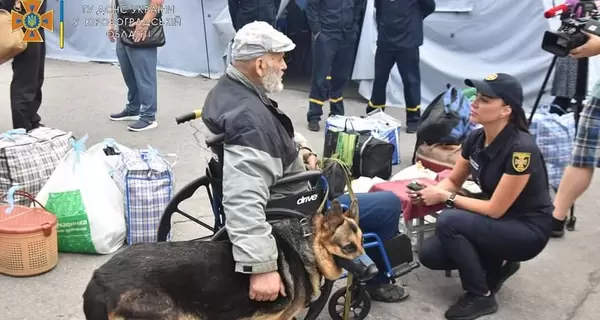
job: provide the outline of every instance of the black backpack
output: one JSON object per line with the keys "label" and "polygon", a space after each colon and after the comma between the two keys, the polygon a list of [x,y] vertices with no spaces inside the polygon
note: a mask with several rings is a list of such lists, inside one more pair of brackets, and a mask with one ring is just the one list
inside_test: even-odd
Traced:
{"label": "black backpack", "polygon": [[355,179],[361,176],[372,178],[377,177],[385,180],[389,179],[392,174],[392,158],[395,151],[395,146],[389,142],[376,138],[370,133],[362,133],[357,139],[352,168],[352,174]]}

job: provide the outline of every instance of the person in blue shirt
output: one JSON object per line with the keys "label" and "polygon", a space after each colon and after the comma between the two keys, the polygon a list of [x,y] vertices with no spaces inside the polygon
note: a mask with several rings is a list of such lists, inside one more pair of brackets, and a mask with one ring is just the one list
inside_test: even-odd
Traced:
{"label": "person in blue shirt", "polygon": [[[112,42],[116,42],[116,53],[124,80],[128,90],[126,106],[120,112],[109,115],[112,121],[133,121],[128,127],[129,131],[139,132],[155,128],[159,125],[156,119],[158,103],[157,73],[158,55],[158,47],[133,47],[124,45],[119,37],[132,36],[134,42],[142,41],[147,36],[151,21],[155,19],[162,7],[164,0],[112,0],[111,7],[118,6],[117,15],[110,15],[110,23],[107,35]],[[117,16],[123,11],[145,9],[146,11],[145,17],[136,24],[134,34],[130,36],[121,30],[122,24],[129,18],[123,19]]]}

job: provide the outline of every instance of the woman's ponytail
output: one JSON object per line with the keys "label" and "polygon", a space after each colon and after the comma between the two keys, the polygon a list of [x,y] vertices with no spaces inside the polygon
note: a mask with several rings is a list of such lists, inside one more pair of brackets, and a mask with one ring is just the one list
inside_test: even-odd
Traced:
{"label": "woman's ponytail", "polygon": [[510,123],[514,125],[517,129],[529,133],[529,125],[523,107],[512,107],[513,111],[509,120]]}

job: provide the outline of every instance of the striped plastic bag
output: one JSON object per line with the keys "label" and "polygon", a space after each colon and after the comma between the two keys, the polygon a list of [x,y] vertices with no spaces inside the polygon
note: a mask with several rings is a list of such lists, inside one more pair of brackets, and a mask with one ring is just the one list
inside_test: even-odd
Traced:
{"label": "striped plastic bag", "polygon": [[171,163],[165,158],[177,156],[173,154],[161,154],[151,147],[145,150],[122,150],[120,158],[113,173],[113,178],[124,197],[125,219],[127,228],[126,239],[127,244],[131,245],[136,243],[157,242],[157,230],[163,213],[166,207],[172,199],[174,191],[174,182],[172,167],[176,164],[177,160]]}

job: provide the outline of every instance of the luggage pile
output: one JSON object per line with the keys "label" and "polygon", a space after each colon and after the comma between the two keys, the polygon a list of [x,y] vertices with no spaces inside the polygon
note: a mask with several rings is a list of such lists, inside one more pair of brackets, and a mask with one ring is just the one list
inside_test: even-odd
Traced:
{"label": "luggage pile", "polygon": [[[28,132],[19,129],[0,134],[0,205],[7,207],[0,215],[6,215],[35,206],[56,217],[57,248],[59,252],[98,254],[113,253],[125,244],[156,241],[156,231],[163,212],[173,195],[174,182],[172,168],[175,162],[171,163],[167,159],[171,154],[164,155],[149,146],[147,150],[135,150],[121,145],[110,139],[86,149],[87,136],[77,140],[69,133],[54,128],[42,127]],[[32,197],[15,197],[15,190]],[[0,248],[0,261],[4,253]]]}
{"label": "luggage pile", "polygon": [[[540,105],[532,119],[529,130],[535,138],[538,146],[544,158],[548,174],[550,187],[557,190],[564,171],[570,162],[574,139],[575,139],[575,120],[573,112],[567,112],[555,105]],[[551,113],[551,109],[555,111]]]}
{"label": "luggage pile", "polygon": [[362,117],[331,116],[327,120],[325,128],[325,136],[323,158],[335,158],[341,160],[348,168],[354,178],[363,177],[387,179],[392,175],[392,166],[400,163],[400,150],[398,146],[401,127],[400,122],[381,111]]}
{"label": "luggage pile", "polygon": [[440,172],[447,169],[451,169],[454,165],[458,156],[460,156],[461,145],[466,136],[477,126],[470,122],[470,103],[475,97],[475,91],[472,87],[461,90],[447,84],[447,89],[436,97],[422,114],[421,121],[417,130],[417,139],[413,155],[413,164],[419,161],[426,167],[436,172]]}

